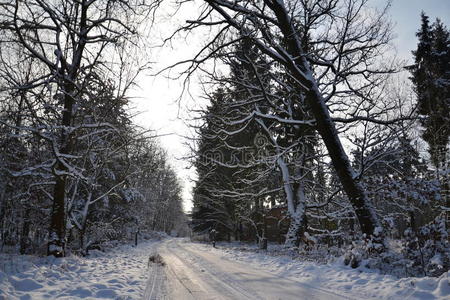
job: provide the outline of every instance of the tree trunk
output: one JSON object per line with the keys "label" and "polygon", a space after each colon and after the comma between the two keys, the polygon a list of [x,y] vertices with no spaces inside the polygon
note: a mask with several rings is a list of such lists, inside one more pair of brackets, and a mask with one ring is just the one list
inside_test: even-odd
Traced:
{"label": "tree trunk", "polygon": [[259,242],[259,249],[263,250],[267,250],[268,246],[268,241],[266,237],[262,237]]}
{"label": "tree trunk", "polygon": [[[65,256],[65,245],[66,223],[66,190],[67,176],[65,173],[69,171],[65,165],[59,161],[65,157],[57,157],[57,161],[54,167],[55,183],[53,195],[53,202],[49,233],[49,240],[48,244],[47,255],[52,255],[56,257],[61,257]],[[62,115],[62,124],[59,153],[63,155],[71,153],[71,143],[70,138],[66,130],[72,126],[72,116],[74,100],[73,95],[74,87],[72,83],[64,84],[64,109]],[[59,155],[56,152],[55,155]]]}
{"label": "tree trunk", "polygon": [[70,64],[65,60],[60,59],[60,66],[56,67],[54,71],[58,76],[58,88],[63,96],[64,108],[62,115],[61,129],[58,153],[54,153],[57,160],[53,169],[55,180],[55,184],[53,194],[53,203],[51,215],[47,253],[56,257],[61,257],[65,255],[66,212],[66,193],[67,177],[66,173],[71,171],[67,169],[67,165],[61,162],[66,157],[58,157],[59,154],[64,155],[71,154],[72,148],[72,138],[67,131],[73,126],[73,109],[75,102],[76,86],[75,86],[83,57],[83,53],[87,42],[88,28],[87,19],[88,21],[88,6],[84,0],[81,5],[76,7],[79,12],[79,31],[78,40],[73,50],[71,63]]}
{"label": "tree trunk", "polygon": [[333,164],[344,190],[348,197],[354,209],[360,225],[362,232],[369,236],[373,236],[379,224],[378,220],[371,203],[361,186],[354,178],[354,172],[350,164],[349,159],[344,150],[333,121],[332,120],[324,99],[317,86],[317,82],[314,80],[312,71],[306,59],[296,32],[286,9],[282,1],[269,1],[265,1],[274,12],[279,23],[279,27],[286,40],[287,46],[287,51],[291,58],[286,65],[295,79],[304,87],[307,102],[310,107],[316,122],[316,126],[317,130],[325,144]]}
{"label": "tree trunk", "polygon": [[[448,172],[444,172],[443,176],[444,178],[442,191],[443,189],[443,194],[445,201],[445,225],[448,232],[450,232],[450,175]],[[444,165],[444,167],[448,170],[450,169],[450,165],[448,164]],[[450,241],[450,233],[448,236],[448,240]]]}
{"label": "tree trunk", "polygon": [[360,225],[362,232],[370,236],[373,236],[375,229],[379,224],[371,203],[362,187],[354,178],[354,172],[350,164],[350,161],[344,150],[333,122],[325,105],[322,96],[315,85],[309,92],[307,99],[316,120],[317,125],[317,129],[325,144],[331,159],[334,168],[337,174],[345,192],[349,199],[354,209]]}
{"label": "tree trunk", "polygon": [[[53,195],[54,195],[51,217],[50,229],[49,230],[48,255],[52,255],[56,257],[63,257],[65,248],[65,233],[66,229],[65,218],[65,190],[66,178],[61,176],[56,175],[56,182]],[[56,170],[60,170],[58,167]]]}
{"label": "tree trunk", "polygon": [[25,211],[25,213],[22,228],[20,243],[20,254],[26,254],[28,250],[29,246],[29,241],[30,223],[30,219],[29,221],[30,214],[30,210],[28,207]]}
{"label": "tree trunk", "polygon": [[87,255],[87,249],[85,249],[85,230],[83,227],[83,229],[79,231],[79,247],[82,255],[85,256]]}
{"label": "tree trunk", "polygon": [[286,235],[285,246],[286,247],[290,248],[291,247],[297,247],[299,246],[300,238],[303,233],[303,225],[302,227],[304,215],[299,215],[295,217],[291,217],[288,231]]}
{"label": "tree trunk", "polygon": [[5,230],[6,232],[5,225],[5,217],[6,213],[7,203],[5,195],[6,195],[6,190],[7,182],[3,182],[1,186],[0,187],[0,239],[1,245],[0,250],[3,250],[3,248],[5,237]]}

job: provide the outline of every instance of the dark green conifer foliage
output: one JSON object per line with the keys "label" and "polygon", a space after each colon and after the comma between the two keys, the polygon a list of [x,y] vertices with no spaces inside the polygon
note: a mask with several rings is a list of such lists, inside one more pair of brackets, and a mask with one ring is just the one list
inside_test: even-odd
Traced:
{"label": "dark green conifer foliage", "polygon": [[424,140],[428,143],[432,163],[438,168],[444,163],[446,155],[450,132],[450,47],[449,32],[442,22],[438,19],[431,25],[428,17],[423,12],[421,16],[422,20],[421,29],[416,33],[419,40],[417,48],[413,53],[416,62],[409,68],[412,74],[411,79],[414,84],[418,99],[418,113],[423,116],[421,123],[424,128],[422,136]]}

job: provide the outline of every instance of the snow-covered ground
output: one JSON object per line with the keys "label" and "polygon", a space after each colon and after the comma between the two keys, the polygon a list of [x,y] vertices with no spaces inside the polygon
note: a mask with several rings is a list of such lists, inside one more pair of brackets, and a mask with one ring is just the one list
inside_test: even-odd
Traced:
{"label": "snow-covered ground", "polygon": [[149,255],[153,252],[157,241],[147,241],[140,244],[137,248],[129,246],[120,246],[105,253],[98,251],[91,251],[91,256],[86,258],[73,256],[58,259],[23,255],[0,254],[0,299],[83,299],[141,299],[147,284],[147,278],[152,279],[153,269],[156,265],[148,264]]}
{"label": "snow-covered ground", "polygon": [[212,249],[209,245],[201,244],[197,246],[200,251],[208,251],[220,257],[246,265],[261,269],[315,288],[320,288],[344,294],[356,299],[418,299],[422,300],[443,299],[450,300],[450,276],[448,272],[437,278],[432,277],[414,278],[397,278],[393,276],[380,274],[380,272],[362,267],[355,269],[345,266],[341,260],[321,265],[313,262],[294,260],[290,257],[267,255],[262,251],[252,250],[247,247],[239,251],[240,246],[225,243],[219,244],[217,249]]}
{"label": "snow-covered ground", "polygon": [[[355,269],[347,267],[340,261],[322,265],[297,259],[284,255],[270,255],[247,246],[233,244],[219,243],[215,250],[211,245],[190,242],[186,239],[168,238],[162,241],[149,241],[142,243],[137,247],[121,246],[107,252],[93,251],[90,257],[84,258],[73,256],[61,259],[42,257],[0,254],[0,299],[172,299],[176,300],[199,299],[318,299],[322,300],[335,299],[450,299],[450,280],[448,272],[438,278],[399,278],[363,268]],[[166,265],[149,263],[149,256],[159,252]]]}
{"label": "snow-covered ground", "polygon": [[233,299],[247,300],[260,299],[298,299],[321,300],[358,299],[347,294],[334,291],[301,283],[258,267],[258,264],[241,263],[224,258],[221,252],[213,249],[210,245],[197,244],[177,239],[166,240],[158,249],[166,264],[168,283],[169,299],[181,300],[198,299],[214,299],[218,300]]}

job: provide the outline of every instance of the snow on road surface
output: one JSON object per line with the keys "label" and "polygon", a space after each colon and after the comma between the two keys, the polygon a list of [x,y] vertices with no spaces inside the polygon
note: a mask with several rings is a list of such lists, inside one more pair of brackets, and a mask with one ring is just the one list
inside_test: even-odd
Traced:
{"label": "snow on road surface", "polygon": [[21,299],[68,299],[72,300],[79,299],[141,299],[148,281],[152,283],[153,290],[152,294],[160,299],[164,298],[162,286],[164,278],[159,265],[148,263],[148,259],[158,241],[146,241],[137,247],[121,246],[104,253],[99,251],[91,251],[91,256],[86,258],[73,256],[57,259],[49,257],[41,257],[21,255],[0,254],[0,299],[10,300]]}
{"label": "snow on road surface", "polygon": [[214,249],[211,245],[187,242],[187,240],[171,239],[163,242],[157,249],[165,260],[168,283],[168,290],[172,292],[169,299],[305,299],[309,300],[320,299],[332,300],[337,299],[409,299],[431,300],[435,299],[450,300],[450,280],[448,272],[438,278],[427,277],[421,278],[408,278],[398,279],[393,276],[380,274],[376,271],[364,269],[352,269],[343,265],[339,260],[332,264],[320,265],[316,263],[294,260],[289,257],[273,256],[251,251],[241,251],[218,245],[218,249]]}

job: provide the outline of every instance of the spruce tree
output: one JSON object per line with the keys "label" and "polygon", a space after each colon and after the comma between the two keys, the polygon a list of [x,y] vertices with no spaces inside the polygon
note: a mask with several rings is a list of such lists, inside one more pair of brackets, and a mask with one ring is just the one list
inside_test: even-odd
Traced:
{"label": "spruce tree", "polygon": [[445,160],[450,132],[450,51],[449,31],[438,18],[431,27],[428,16],[423,13],[421,14],[422,22],[421,28],[416,34],[419,40],[417,50],[413,51],[415,62],[410,68],[412,75],[411,79],[414,84],[417,95],[418,107],[418,112],[422,117],[421,124],[424,128],[422,136],[424,140],[428,143],[431,160],[434,166],[439,169]]}

